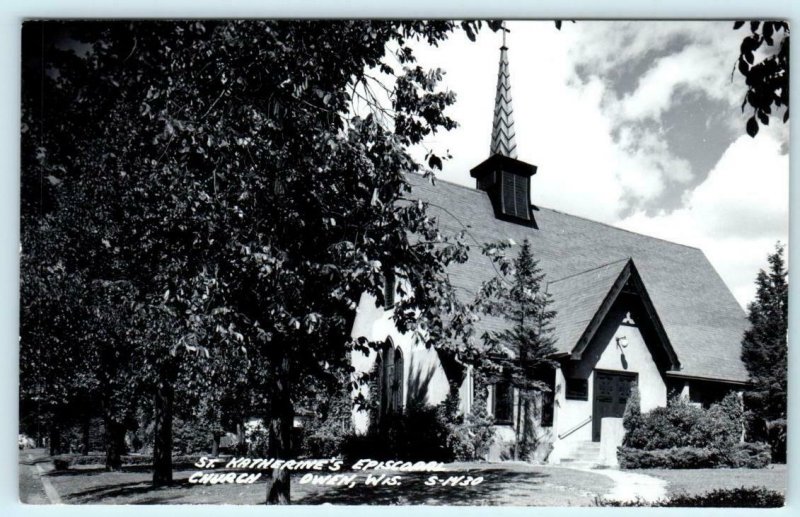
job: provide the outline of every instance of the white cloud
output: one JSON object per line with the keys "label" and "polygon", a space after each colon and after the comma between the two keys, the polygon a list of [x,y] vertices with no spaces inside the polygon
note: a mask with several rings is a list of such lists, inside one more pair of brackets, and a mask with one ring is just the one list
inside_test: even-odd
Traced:
{"label": "white cloud", "polygon": [[[509,23],[508,47],[519,159],[539,166],[532,183],[532,203],[702,248],[743,305],[752,297],[754,276],[777,239],[786,240],[787,226],[788,157],[779,153],[788,136],[788,126],[773,123],[754,139],[744,136],[732,143],[708,176],[698,187],[691,164],[673,153],[666,142],[661,116],[669,110],[682,109],[683,91],[697,91],[730,105],[729,122],[736,134],[744,135],[740,106],[744,84],[736,71],[733,83],[730,77],[743,33],[731,30],[731,22],[590,22],[566,23],[559,32],[550,21]],[[454,154],[438,177],[473,187],[468,171],[488,157],[500,40],[499,35],[485,29],[474,44],[460,34],[434,49],[420,46],[417,51],[420,64],[445,69],[444,85],[458,94],[449,114],[462,125],[456,130],[431,136],[415,153],[421,159],[427,149]],[[684,188],[683,208],[651,217],[652,209],[667,189]],[[620,95],[613,88],[614,72],[637,69],[627,93]]]}
{"label": "white cloud", "polygon": [[726,282],[744,308],[754,295],[754,280],[758,269],[766,266],[766,255],[771,252],[776,241],[786,242],[788,231],[788,156],[779,154],[780,142],[767,133],[755,139],[745,136],[738,138],[725,152],[706,180],[684,198],[684,208],[650,218],[640,211],[620,222],[619,226],[634,231],[701,248]]}

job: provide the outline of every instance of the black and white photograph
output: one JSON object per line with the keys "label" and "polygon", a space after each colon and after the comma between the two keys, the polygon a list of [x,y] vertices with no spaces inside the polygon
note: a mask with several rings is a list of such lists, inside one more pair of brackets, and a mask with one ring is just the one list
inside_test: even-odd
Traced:
{"label": "black and white photograph", "polygon": [[789,233],[789,22],[783,19],[649,20],[543,19],[30,19],[21,26],[18,500],[32,505],[369,505],[595,507],[783,507],[787,490],[788,237]]}

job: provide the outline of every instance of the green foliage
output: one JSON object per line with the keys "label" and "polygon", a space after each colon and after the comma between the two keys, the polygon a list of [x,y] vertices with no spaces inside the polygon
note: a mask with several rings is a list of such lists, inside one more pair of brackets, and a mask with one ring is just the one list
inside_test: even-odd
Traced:
{"label": "green foliage", "polygon": [[[459,394],[458,387],[452,382],[448,396],[439,407],[439,417],[447,429],[446,448],[451,454],[454,461],[472,461],[485,459],[494,437],[493,419],[486,410],[486,396],[481,396],[480,392],[485,392],[485,387],[476,389],[475,401],[469,414],[465,415],[460,414],[458,410],[459,402]],[[484,384],[479,380],[476,385],[481,386]]]}
{"label": "green foliage", "polygon": [[784,506],[785,502],[784,494],[764,487],[744,487],[729,489],[717,489],[698,495],[678,494],[665,499],[654,502],[648,502],[639,500],[622,502],[620,501],[599,499],[595,502],[598,506],[615,507],[699,507],[720,508],[724,507],[731,508],[775,508]]}
{"label": "green foliage", "polygon": [[766,468],[770,463],[769,445],[762,443],[739,443],[725,450],[709,447],[685,446],[651,450],[637,449],[623,446],[618,448],[618,460],[622,469],[638,469],[657,468],[680,469],[717,468]]}
{"label": "green foliage", "polygon": [[626,431],[626,436],[630,435],[632,431],[639,429],[642,425],[641,398],[637,383],[632,383],[630,396],[628,397],[623,415],[623,426]]}
{"label": "green foliage", "polygon": [[[746,123],[746,131],[753,138],[758,132],[760,123],[767,126],[774,110],[784,108],[783,123],[789,120],[789,62],[790,30],[788,22],[774,21],[751,21],[748,28],[750,33],[742,39],[738,61],[738,69],[745,78],[747,92],[742,104],[742,113],[747,105],[753,108],[753,113]],[[735,31],[745,25],[745,21],[734,22]],[[756,59],[760,53],[764,56]]]}
{"label": "green foliage", "polygon": [[[411,41],[437,45],[458,29],[473,35],[483,24],[473,21],[195,21],[148,21],[27,23],[23,31],[22,168],[22,339],[25,359],[47,356],[47,363],[23,360],[40,370],[22,373],[23,389],[37,411],[44,410],[43,393],[52,412],[65,410],[67,394],[90,390],[102,380],[76,377],[75,358],[93,360],[94,354],[75,353],[88,342],[96,343],[99,354],[121,352],[114,365],[95,362],[113,399],[101,407],[120,423],[160,390],[162,405],[145,408],[161,424],[158,436],[167,437],[171,414],[204,419],[211,427],[238,419],[250,407],[284,424],[292,420],[292,400],[304,400],[305,379],[318,379],[332,391],[340,387],[340,373],[349,371],[350,352],[377,346],[365,339],[350,339],[351,317],[363,293],[371,293],[382,304],[384,279],[391,270],[405,290],[394,310],[395,325],[403,332],[415,332],[426,342],[464,349],[469,341],[454,339],[468,327],[468,320],[447,316],[458,303],[445,271],[449,264],[466,260],[467,250],[459,235],[445,235],[410,191],[407,174],[431,174],[444,158],[431,153],[426,165],[416,162],[406,150],[426,136],[456,126],[446,113],[456,96],[438,87],[443,72],[416,66]],[[89,294],[104,316],[82,342],[72,339],[91,319],[71,309],[85,307],[66,285],[99,286]],[[281,436],[268,442],[274,454],[287,454],[291,425],[278,425]],[[59,45],[63,37],[73,40],[80,53]],[[377,71],[386,76],[390,87],[374,78]],[[204,408],[195,403],[207,395],[212,401]]]}
{"label": "green foliage", "polygon": [[353,402],[349,391],[341,391],[332,397],[324,404],[316,404],[317,410],[316,416],[311,418],[305,426],[303,430],[300,448],[300,455],[311,458],[336,457],[340,455],[345,442],[354,432],[352,414]]}
{"label": "green foliage", "polygon": [[696,426],[704,417],[705,413],[703,409],[690,403],[684,399],[680,398],[665,407],[658,407],[646,413],[641,414],[639,418],[631,418],[622,421],[626,428],[626,433],[623,442],[623,446],[647,450],[664,449],[672,447],[684,447],[698,445],[693,441],[697,435],[692,433]]}
{"label": "green foliage", "polygon": [[458,461],[468,461],[485,460],[489,452],[490,447],[494,440],[495,431],[493,426],[494,420],[484,409],[473,407],[473,410],[461,421],[451,427],[451,432],[448,442],[448,447],[453,453],[454,459]]}
{"label": "green foliage", "polygon": [[661,468],[673,469],[678,468],[692,469],[697,468],[712,468],[720,465],[720,460],[716,449],[688,446],[654,449],[639,449],[623,446],[618,448],[618,460],[621,468],[626,469]]}
{"label": "green foliage", "polygon": [[486,332],[482,337],[486,348],[477,365],[485,374],[490,383],[505,380],[518,390],[520,420],[521,424],[517,426],[517,457],[528,457],[537,444],[532,442],[536,437],[535,420],[532,414],[536,395],[553,389],[547,381],[557,364],[551,357],[556,351],[552,334],[552,323],[555,313],[550,308],[552,302],[545,288],[545,278],[533,253],[530,242],[526,239],[522,244],[518,255],[509,261],[501,251],[508,248],[510,243],[502,243],[485,246],[483,251],[499,266],[501,274],[484,284],[474,303],[485,314],[505,318],[511,327],[501,331]]}
{"label": "green foliage", "polygon": [[639,400],[629,399],[623,422],[626,432],[623,442],[623,446],[647,450],[665,449],[675,447],[710,447],[719,450],[725,450],[740,442],[743,426],[743,412],[737,393],[729,393],[723,400],[706,410],[681,397],[674,399],[667,407],[657,407],[647,413],[636,415],[633,407]]}
{"label": "green foliage", "polygon": [[[759,270],[756,281],[756,299],[748,306],[748,316],[751,326],[745,333],[742,343],[742,359],[750,375],[750,385],[744,395],[745,406],[748,412],[749,434],[752,439],[768,440],[773,448],[774,461],[785,461],[785,433],[780,432],[781,422],[785,422],[787,411],[787,379],[788,285],[783,246],[778,244],[773,254],[768,257],[769,271]],[[774,428],[778,429],[769,436],[769,429]]]}
{"label": "green foliage", "polygon": [[[54,457],[54,461],[67,468],[71,466],[103,466],[105,463],[105,456],[93,454],[87,456],[72,454],[63,454],[58,456]],[[123,466],[149,466],[153,464],[153,456],[149,454],[139,454],[135,455],[121,455],[121,462]],[[197,463],[202,456],[206,456],[206,454],[192,454],[188,455],[175,455],[173,458],[173,464],[178,467],[190,469]]]}
{"label": "green foliage", "polygon": [[667,407],[659,407],[643,414],[638,413],[638,396],[632,395],[628,402],[623,422],[626,432],[622,445],[617,452],[621,468],[698,468],[731,467],[761,468],[769,464],[768,447],[762,443],[740,443],[743,430],[744,414],[738,394],[731,392],[719,402],[706,409],[693,404],[681,397],[674,398]]}
{"label": "green foliage", "polygon": [[458,390],[451,390],[447,398],[441,403],[435,406],[430,406],[421,402],[410,402],[402,413],[383,415],[378,423],[372,426],[366,435],[349,435],[343,440],[341,451],[348,460],[368,457],[383,460],[397,459],[409,461],[471,461],[484,459],[487,453],[493,437],[492,420],[480,406],[465,417],[457,413],[458,403]]}
{"label": "green foliage", "polygon": [[383,460],[396,459],[410,461],[453,461],[454,455],[448,448],[448,439],[450,431],[442,406],[429,406],[423,403],[413,402],[408,404],[403,413],[383,415],[378,425],[373,427],[366,435],[354,435],[345,440],[343,452],[346,459],[370,458]]}

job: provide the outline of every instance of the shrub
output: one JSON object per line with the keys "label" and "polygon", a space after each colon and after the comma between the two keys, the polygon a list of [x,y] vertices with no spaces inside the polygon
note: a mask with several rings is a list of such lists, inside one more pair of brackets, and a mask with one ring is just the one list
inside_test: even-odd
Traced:
{"label": "shrub", "polygon": [[69,460],[64,458],[54,458],[53,461],[54,466],[55,470],[60,471],[67,470],[71,464]]}
{"label": "shrub", "polygon": [[727,466],[739,468],[765,468],[770,464],[771,460],[770,444],[760,443],[738,443],[730,450],[726,456],[726,462]]}
{"label": "shrub", "polygon": [[448,449],[452,452],[455,460],[464,461],[483,460],[487,456],[494,437],[494,430],[492,426],[492,419],[484,414],[472,413],[465,418],[463,423],[455,424],[450,431],[447,442]]}
{"label": "shrub", "polygon": [[[740,442],[743,428],[743,412],[737,394],[731,393],[720,402],[705,410],[680,397],[676,398],[666,407],[659,407],[637,417],[632,414],[625,417],[624,424],[627,432],[623,442],[624,446],[647,450],[666,449],[676,447],[710,447],[725,451]],[[633,412],[632,408],[628,406],[625,413]]]}
{"label": "shrub", "polygon": [[458,390],[451,390],[450,395],[438,406],[430,406],[420,402],[410,402],[403,413],[385,415],[364,435],[351,435],[342,437],[340,450],[346,460],[365,458],[380,460],[395,459],[409,461],[462,461],[484,459],[492,442],[493,434],[492,421],[479,406],[467,417],[457,414]]}
{"label": "shrub", "polygon": [[667,407],[658,407],[647,413],[641,414],[639,418],[629,418],[623,445],[629,447],[646,450],[665,449],[675,447],[685,447],[698,444],[697,436],[692,434],[694,427],[703,418],[703,409],[695,406],[682,399],[679,399]]}
{"label": "shrub", "polygon": [[680,397],[673,399],[667,407],[661,407],[637,416],[635,410],[638,406],[638,397],[631,396],[623,422],[627,432],[618,456],[622,468],[694,468],[729,467],[762,468],[769,463],[767,447],[761,443],[747,444],[740,443],[744,427],[745,416],[738,395],[731,393],[706,410]]}
{"label": "shrub", "polygon": [[647,450],[625,447],[618,447],[618,460],[622,469],[666,468],[671,469],[710,468],[719,464],[718,454],[716,450],[693,447],[676,447],[667,449]]}
{"label": "shrub", "polygon": [[428,406],[421,403],[408,404],[404,413],[383,415],[379,422],[372,426],[366,435],[352,435],[344,439],[342,452],[346,460],[365,458],[380,460],[396,459],[410,461],[452,461],[455,456],[448,448],[449,429],[440,407]]}
{"label": "shrub", "polygon": [[787,431],[785,419],[780,419],[778,420],[772,421],[767,424],[767,435],[771,449],[772,461],[776,462],[785,463],[786,459]]}
{"label": "shrub", "polygon": [[710,447],[704,448],[691,446],[687,447],[676,447],[665,449],[647,450],[624,447],[618,447],[618,460],[621,468],[628,469],[662,468],[675,469],[717,468],[722,467],[745,468],[763,468],[769,465],[770,459],[769,446],[762,443],[742,443],[725,450]]}
{"label": "shrub", "polygon": [[641,421],[642,417],[641,410],[640,395],[637,383],[631,383],[631,392],[626,404],[623,416],[623,427],[628,433],[632,430],[637,429],[641,426]]}
{"label": "shrub", "polygon": [[[72,466],[82,465],[95,466],[104,466],[106,458],[104,454],[93,454],[85,456],[78,454],[64,454],[53,458],[54,464],[58,470],[62,470]],[[121,455],[121,461],[123,466],[140,466],[153,465],[153,455]],[[190,467],[199,460],[202,454],[196,454],[194,455],[177,455],[173,456],[173,466],[177,468],[186,468]],[[60,464],[63,468],[58,468]]]}
{"label": "shrub", "polygon": [[784,503],[784,496],[779,492],[762,487],[741,487],[734,489],[717,489],[698,495],[691,495],[681,494],[655,502],[633,501],[622,502],[618,501],[596,500],[596,504],[600,506],[621,507],[645,506],[652,507],[719,507],[742,508],[769,508],[782,507]]}
{"label": "shrub", "polygon": [[692,445],[713,447],[722,450],[727,450],[739,443],[743,432],[744,418],[743,409],[738,394],[731,392],[718,403],[714,404],[707,410],[703,411],[691,431],[690,441]]}
{"label": "shrub", "polygon": [[352,421],[352,401],[349,392],[344,391],[338,396],[334,396],[325,407],[325,414],[318,417],[310,419],[303,429],[302,438],[299,449],[300,455],[310,458],[316,458],[335,457],[341,455],[345,440],[354,433]]}

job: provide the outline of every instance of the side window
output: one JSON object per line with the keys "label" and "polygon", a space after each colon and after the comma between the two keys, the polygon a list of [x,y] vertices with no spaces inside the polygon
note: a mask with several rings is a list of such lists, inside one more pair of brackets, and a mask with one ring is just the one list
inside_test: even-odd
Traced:
{"label": "side window", "polygon": [[494,384],[493,409],[496,424],[511,424],[513,420],[513,389],[511,385],[508,381],[501,381]]}
{"label": "side window", "polygon": [[586,379],[572,378],[565,378],[565,395],[566,399],[577,400],[588,400],[588,382]]}
{"label": "side window", "polygon": [[390,270],[391,271],[387,271],[384,277],[384,305],[385,310],[391,309],[395,304],[396,278],[394,272]]}
{"label": "side window", "polygon": [[554,403],[555,399],[554,395],[554,391],[541,392],[542,402],[540,425],[543,427],[552,427],[554,416]]}

